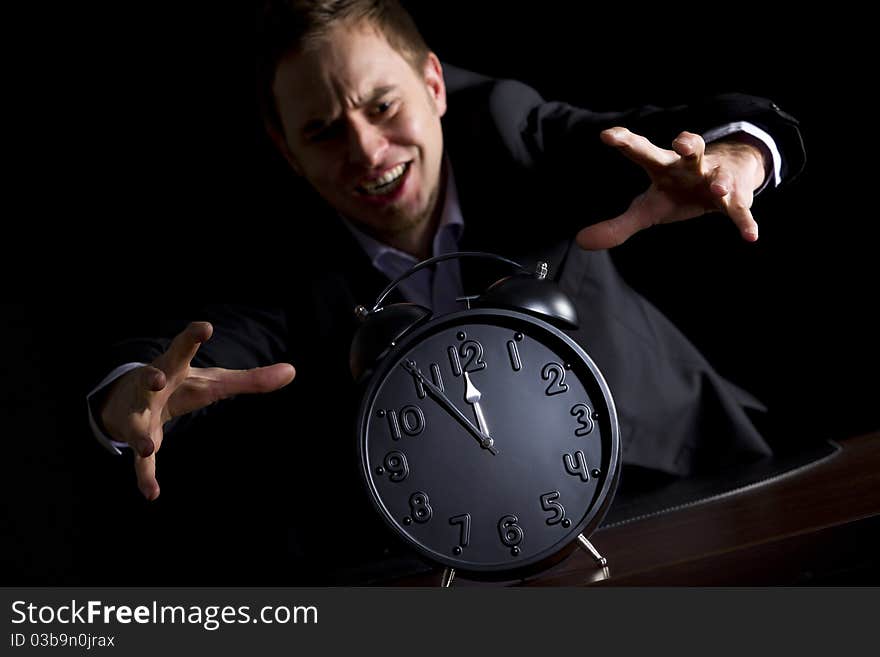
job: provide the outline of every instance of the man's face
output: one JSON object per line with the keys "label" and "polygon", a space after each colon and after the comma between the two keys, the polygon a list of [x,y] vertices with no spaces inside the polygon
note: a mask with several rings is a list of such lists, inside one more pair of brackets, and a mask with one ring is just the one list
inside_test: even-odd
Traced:
{"label": "man's face", "polygon": [[279,64],[273,86],[284,135],[274,137],[296,171],[307,179],[322,197],[345,216],[360,223],[381,238],[397,239],[424,230],[436,205],[439,187],[443,142],[440,118],[446,110],[445,88],[439,61],[431,53],[422,71],[417,71],[370,25],[337,26],[313,48],[287,55]]}

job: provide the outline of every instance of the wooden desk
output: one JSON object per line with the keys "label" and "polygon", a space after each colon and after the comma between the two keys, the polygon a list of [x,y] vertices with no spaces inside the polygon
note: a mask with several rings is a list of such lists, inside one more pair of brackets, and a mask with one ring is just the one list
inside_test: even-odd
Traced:
{"label": "wooden desk", "polygon": [[[630,586],[716,586],[811,585],[832,584],[841,585],[878,584],[880,573],[880,432],[842,441],[840,451],[814,466],[722,498],[597,531],[589,539],[608,560],[608,567],[601,570],[587,553],[579,549],[548,571],[527,580],[510,584],[533,586],[572,586],[595,585]],[[437,585],[436,578],[412,578],[398,583],[405,585]],[[455,586],[484,585],[458,578]]]}

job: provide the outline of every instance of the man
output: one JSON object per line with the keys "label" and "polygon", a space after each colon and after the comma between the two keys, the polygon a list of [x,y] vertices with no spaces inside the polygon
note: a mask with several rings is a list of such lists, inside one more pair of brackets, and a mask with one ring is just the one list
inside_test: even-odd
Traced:
{"label": "man", "polygon": [[[382,555],[386,541],[362,501],[349,459],[348,422],[358,392],[347,373],[347,350],[356,327],[353,306],[371,302],[387,281],[430,254],[467,248],[499,252],[524,261],[547,260],[557,280],[583,310],[581,330],[572,333],[605,372],[620,413],[625,462],[678,475],[769,451],[743,411],[759,404],[719,376],[680,333],[620,279],[605,251],[645,228],[719,211],[730,217],[745,240],[756,241],[759,230],[750,210],[755,192],[800,169],[803,158],[795,122],[765,100],[732,95],[668,111],[650,107],[623,114],[597,114],[542,100],[532,89],[511,81],[501,82],[441,65],[395,0],[293,0],[270,6],[265,25],[259,80],[267,130],[279,151],[322,200],[309,218],[320,225],[313,245],[330,256],[298,284],[295,307],[221,306],[203,310],[209,322],[193,322],[172,339],[130,341],[116,354],[116,365],[90,399],[94,432],[109,448],[132,447],[139,490],[152,501],[160,495],[155,461],[169,423],[238,394],[276,392],[298,379],[283,395],[287,421],[300,427],[291,443],[254,457],[254,467],[289,486],[285,504],[316,507],[313,517],[297,517],[296,549],[307,555],[324,554],[330,566],[346,557],[346,549],[332,551],[346,539],[373,546],[357,557]],[[455,297],[493,276],[453,264],[430,272],[404,290],[404,297],[442,311],[455,308]],[[651,179],[647,190],[633,172],[638,170],[639,165]],[[264,423],[263,432],[276,434],[280,425]],[[642,134],[673,145],[663,149]],[[244,469],[237,453],[225,457]],[[620,208],[621,194],[633,201]]]}

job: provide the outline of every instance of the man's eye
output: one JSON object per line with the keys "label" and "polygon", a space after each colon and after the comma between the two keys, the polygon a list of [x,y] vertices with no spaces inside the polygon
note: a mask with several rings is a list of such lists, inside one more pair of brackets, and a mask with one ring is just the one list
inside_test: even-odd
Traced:
{"label": "man's eye", "polygon": [[379,115],[387,113],[393,106],[393,101],[384,101],[377,104],[375,110],[375,114]]}

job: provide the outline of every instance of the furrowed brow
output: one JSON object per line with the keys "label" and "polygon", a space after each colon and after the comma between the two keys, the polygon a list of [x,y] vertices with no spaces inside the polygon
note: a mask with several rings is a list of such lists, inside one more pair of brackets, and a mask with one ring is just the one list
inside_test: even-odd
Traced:
{"label": "furrowed brow", "polygon": [[[306,136],[319,133],[324,130],[330,127],[339,120],[338,116],[330,119],[315,118],[306,122],[301,131],[302,134]],[[374,103],[392,91],[396,90],[396,85],[386,85],[375,88],[364,100],[358,103],[358,107]]]}
{"label": "furrowed brow", "polygon": [[396,89],[395,85],[386,85],[384,86],[378,87],[372,91],[370,95],[360,104],[370,104],[376,101]]}

